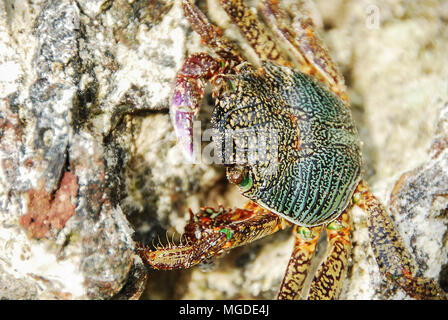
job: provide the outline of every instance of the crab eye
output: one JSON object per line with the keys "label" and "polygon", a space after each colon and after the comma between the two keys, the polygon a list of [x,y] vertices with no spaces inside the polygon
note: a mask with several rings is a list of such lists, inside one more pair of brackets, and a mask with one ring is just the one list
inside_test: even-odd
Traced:
{"label": "crab eye", "polygon": [[246,191],[252,188],[253,184],[253,180],[252,173],[247,168],[239,166],[236,166],[232,167],[228,167],[227,170],[227,177],[229,180],[231,182],[238,185],[242,190],[242,191]]}
{"label": "crab eye", "polygon": [[248,190],[252,187],[253,183],[252,176],[250,172],[247,172],[246,174],[239,185],[243,191],[247,191]]}
{"label": "crab eye", "polygon": [[227,177],[230,182],[239,185],[242,181],[244,177],[244,173],[243,170],[237,167],[229,167],[231,168],[227,168]]}

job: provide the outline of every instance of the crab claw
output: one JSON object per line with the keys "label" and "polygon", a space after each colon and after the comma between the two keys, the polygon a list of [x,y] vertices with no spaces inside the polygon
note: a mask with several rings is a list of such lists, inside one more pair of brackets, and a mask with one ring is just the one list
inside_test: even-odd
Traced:
{"label": "crab claw", "polygon": [[199,112],[199,106],[203,98],[205,86],[206,82],[218,74],[222,67],[221,61],[215,59],[209,55],[204,53],[199,53],[191,56],[186,59],[182,67],[176,76],[175,87],[170,106],[170,110],[171,120],[175,129],[176,134],[179,139],[183,153],[188,160],[192,162],[194,157],[193,128],[193,124],[196,117]]}
{"label": "crab claw", "polygon": [[180,269],[189,268],[231,249],[256,240],[282,229],[288,225],[288,223],[275,214],[252,203],[248,203],[243,209],[226,209],[221,206],[217,208],[205,207],[195,214],[190,209],[190,222],[186,225],[184,233],[180,238],[180,243],[176,244],[168,240],[168,244],[164,246],[161,244],[157,245],[152,248],[137,243],[137,251],[143,261],[154,269],[165,270]]}
{"label": "crab claw", "polygon": [[202,98],[204,89],[201,80],[197,79],[189,79],[179,74],[176,79],[175,89],[170,106],[170,116],[183,153],[188,161],[193,162],[194,155],[193,140],[193,124],[195,117],[199,111],[199,103]]}

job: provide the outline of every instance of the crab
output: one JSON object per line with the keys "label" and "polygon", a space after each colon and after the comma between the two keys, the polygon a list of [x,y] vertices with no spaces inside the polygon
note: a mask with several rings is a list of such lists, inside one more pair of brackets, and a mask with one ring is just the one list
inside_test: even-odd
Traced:
{"label": "crab", "polygon": [[[434,280],[419,276],[417,264],[398,233],[386,209],[372,193],[361,175],[362,157],[359,137],[351,113],[343,78],[316,34],[312,21],[305,16],[291,28],[286,11],[274,0],[263,0],[260,12],[272,33],[267,32],[253,11],[241,0],[220,0],[221,5],[240,30],[259,57],[260,65],[254,65],[246,61],[238,50],[200,10],[188,0],[182,0],[184,13],[192,28],[215,54],[199,53],[188,56],[176,77],[170,112],[173,125],[185,157],[191,161],[195,156],[193,123],[198,114],[206,83],[212,83],[215,102],[212,118],[214,133],[215,153],[226,168],[227,177],[249,201],[243,208],[232,209],[205,207],[194,213],[190,210],[190,219],[178,244],[158,245],[153,248],[140,244],[137,250],[144,262],[155,269],[166,270],[190,268],[236,247],[247,244],[292,226],[295,238],[294,247],[278,295],[278,299],[337,299],[340,295],[351,252],[349,208],[356,205],[367,213],[371,246],[382,275],[403,289],[409,296],[419,299],[446,299],[447,297]],[[327,256],[312,275],[309,271],[323,228],[327,234],[328,244]],[[306,280],[312,277],[310,284],[305,287]],[[288,48],[285,56],[280,48]]]}

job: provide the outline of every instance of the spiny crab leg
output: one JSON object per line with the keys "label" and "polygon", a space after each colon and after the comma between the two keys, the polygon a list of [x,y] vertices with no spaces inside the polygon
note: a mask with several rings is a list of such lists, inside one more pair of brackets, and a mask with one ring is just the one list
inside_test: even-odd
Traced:
{"label": "spiny crab leg", "polygon": [[202,42],[214,50],[214,52],[220,56],[223,60],[232,62],[236,65],[244,61],[238,50],[227,38],[223,36],[219,28],[212,24],[202,12],[193,4],[188,0],[183,0],[182,3],[184,14],[193,30],[200,35]]}
{"label": "spiny crab leg", "polygon": [[351,251],[350,228],[350,221],[348,212],[346,210],[336,219],[326,226],[326,230],[328,238],[328,251],[325,259],[318,268],[311,284],[308,299],[313,300],[317,300],[338,299],[342,289],[343,282],[347,269]]}
{"label": "spiny crab leg", "polygon": [[366,182],[362,181],[355,192],[354,197],[355,204],[368,213],[368,227],[371,245],[380,271],[386,278],[399,286],[410,296],[417,299],[448,299],[446,295],[434,280],[417,276],[417,264],[412,255],[404,244],[402,239],[395,227],[391,218],[379,200],[371,194]]}
{"label": "spiny crab leg", "polygon": [[303,72],[314,76],[324,83],[346,103],[348,103],[348,98],[344,81],[332,60],[330,55],[317,34],[315,26],[312,20],[304,14],[299,13],[304,11],[302,0],[297,2],[297,22],[291,27],[287,17],[287,13],[278,5],[278,1],[274,0],[264,0],[260,5],[262,14],[268,25],[288,49],[295,61],[299,62],[299,69]]}
{"label": "spiny crab leg", "polygon": [[249,43],[262,61],[271,61],[286,66],[290,65],[289,61],[284,59],[281,54],[281,50],[278,46],[275,41],[260,22],[256,14],[250,10],[250,8],[241,0],[220,0],[221,5],[231,19],[238,27]]}
{"label": "spiny crab leg", "polygon": [[347,270],[351,249],[349,216],[347,210],[325,227],[328,238],[328,244],[325,258],[319,266],[313,278],[309,289],[309,293],[303,291],[306,289],[304,285],[308,275],[315,252],[318,240],[321,234],[322,226],[310,227],[295,226],[294,232],[295,236],[295,245],[278,295],[278,299],[287,300],[296,300],[308,296],[309,300],[317,300],[337,299],[340,294],[345,274]]}
{"label": "spiny crab leg", "polygon": [[216,209],[209,207],[203,208],[195,215],[191,213],[190,220],[185,228],[185,232],[182,237],[181,243],[177,245],[171,244],[165,247],[161,246],[152,251],[149,247],[144,247],[140,246],[137,250],[144,262],[156,269],[163,270],[180,269],[189,268],[222,253],[227,250],[249,243],[274,233],[291,225],[283,219],[267,210],[262,208],[251,202],[250,202],[242,209],[224,209],[222,206]]}
{"label": "spiny crab leg", "polygon": [[316,250],[317,242],[320,236],[322,230],[322,226],[312,227],[303,227],[295,225],[293,231],[295,238],[294,248],[289,261],[277,298],[280,300],[296,300],[301,299],[305,281],[307,279],[312,260]]}

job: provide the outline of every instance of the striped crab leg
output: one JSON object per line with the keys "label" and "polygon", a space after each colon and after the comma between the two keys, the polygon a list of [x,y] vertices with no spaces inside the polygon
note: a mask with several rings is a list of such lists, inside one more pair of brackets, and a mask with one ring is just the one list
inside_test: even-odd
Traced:
{"label": "striped crab leg", "polygon": [[418,276],[418,268],[413,256],[404,244],[400,235],[396,229],[390,216],[384,207],[376,197],[372,195],[366,183],[363,180],[359,185],[354,195],[355,204],[368,213],[368,226],[371,245],[381,273],[388,279],[400,287],[410,296],[417,299],[448,299],[447,295],[443,291],[434,280]]}
{"label": "striped crab leg", "polygon": [[288,21],[290,20],[286,11],[280,7],[277,0],[263,0],[260,5],[261,9],[261,13],[270,28],[281,42],[287,49],[293,59],[298,65],[300,71],[315,77],[324,83],[346,103],[348,104],[348,98],[343,78],[340,74],[329,53],[317,34],[316,27],[309,15],[306,8],[308,0],[300,0],[294,3],[295,21]]}
{"label": "striped crab leg", "polygon": [[305,227],[295,226],[293,231],[295,238],[294,248],[290,258],[280,290],[276,299],[283,300],[298,300],[303,296],[304,284],[308,276],[312,260],[316,250],[317,242],[320,236],[322,230],[322,226],[312,227]]}
{"label": "striped crab leg", "polygon": [[319,300],[338,299],[342,289],[342,286],[347,269],[351,252],[350,225],[349,215],[346,209],[340,216],[326,226],[326,231],[328,238],[328,249],[325,260],[321,263],[316,272],[311,284],[308,299],[313,300]]}
{"label": "striped crab leg", "polygon": [[154,250],[148,247],[139,246],[137,250],[143,261],[155,269],[163,270],[182,269],[189,268],[231,249],[254,241],[276,232],[287,227],[290,223],[267,210],[260,207],[253,202],[249,202],[243,209],[225,209],[221,207],[215,209],[210,207],[203,208],[196,214],[191,214],[189,223],[185,226],[185,232],[181,238],[181,243],[176,245],[172,244],[165,246],[160,245]]}
{"label": "striped crab leg", "polygon": [[296,226],[294,230],[295,238],[295,245],[278,295],[278,299],[291,300],[297,300],[307,296],[311,300],[320,300],[337,299],[341,293],[342,285],[347,268],[351,250],[350,231],[350,223],[347,209],[336,219],[325,227],[328,239],[328,246],[324,261],[319,266],[313,277],[311,284],[309,288],[309,292],[305,292],[304,285],[307,279],[318,241],[323,227],[322,226],[310,227],[304,227]]}
{"label": "striped crab leg", "polygon": [[221,5],[231,19],[238,27],[258,56],[263,62],[268,60],[282,65],[289,66],[290,62],[283,57],[281,53],[281,49],[271,35],[266,30],[266,29],[260,21],[255,13],[241,0],[220,0]]}
{"label": "striped crab leg", "polygon": [[[330,56],[316,32],[316,28],[313,22],[303,14],[297,17],[297,22],[292,28],[287,14],[279,5],[277,0],[265,0],[260,4],[261,8],[260,12],[264,17],[269,27],[275,36],[275,40],[265,29],[257,17],[242,0],[220,0],[222,6],[233,21],[237,26],[258,55],[261,60],[267,60],[287,66],[293,65],[299,68],[299,70],[307,74],[312,75],[324,83],[346,103],[348,98],[345,92],[346,88],[344,82]],[[281,50],[276,41],[277,39],[282,46],[287,48],[292,60],[291,62],[280,55]],[[298,1],[296,11],[300,12],[304,10],[304,0]]]}

